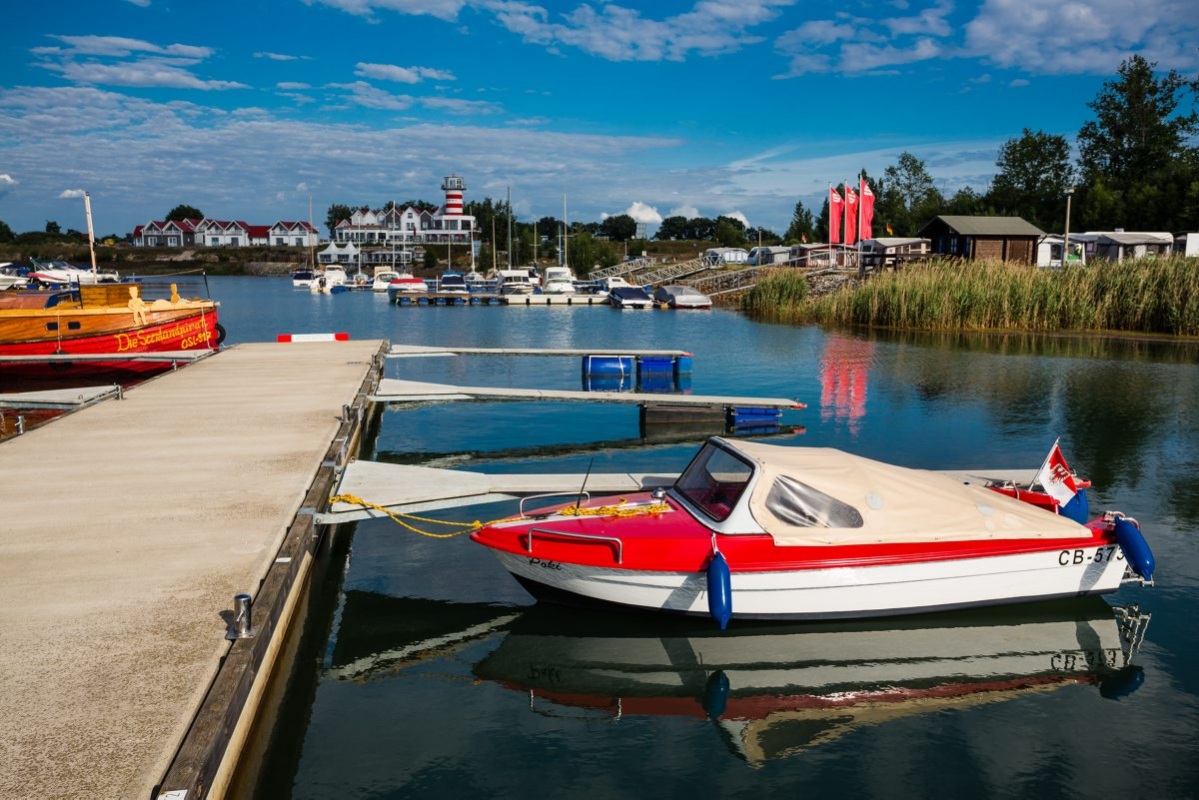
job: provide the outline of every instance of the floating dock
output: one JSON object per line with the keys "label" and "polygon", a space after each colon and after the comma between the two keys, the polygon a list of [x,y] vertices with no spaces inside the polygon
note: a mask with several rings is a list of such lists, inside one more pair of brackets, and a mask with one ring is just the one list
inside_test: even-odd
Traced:
{"label": "floating dock", "polygon": [[[0,520],[0,674],[4,685],[0,719],[0,797],[27,797],[206,797],[221,793],[251,722],[264,683],[287,625],[319,540],[311,522],[355,448],[383,360],[384,342],[242,345],[127,390],[122,399],[109,399],[0,444],[0,478],[5,504]],[[233,617],[234,595],[243,593],[252,597],[252,638],[225,639]]]}
{"label": "floating dock", "polygon": [[611,307],[605,295],[573,294],[534,294],[522,295],[439,293],[426,293],[397,294],[392,304],[399,306],[544,306],[556,305],[600,307]]}

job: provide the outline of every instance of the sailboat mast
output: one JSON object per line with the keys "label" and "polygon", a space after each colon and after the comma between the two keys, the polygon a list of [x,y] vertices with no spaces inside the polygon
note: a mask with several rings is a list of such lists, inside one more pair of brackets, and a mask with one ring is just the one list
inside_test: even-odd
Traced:
{"label": "sailboat mast", "polygon": [[85,191],[84,197],[85,201],[85,212],[88,232],[88,236],[91,264],[93,276],[97,275],[97,263],[94,244],[94,235],[92,217],[90,203],[90,193]]}
{"label": "sailboat mast", "polygon": [[513,269],[512,252],[512,213],[511,204],[510,185],[507,188],[507,197],[506,204],[508,228],[507,235],[508,268]]}
{"label": "sailboat mast", "polygon": [[569,232],[567,218],[566,193],[563,193],[563,225],[562,254],[562,266],[568,266],[567,249]]}

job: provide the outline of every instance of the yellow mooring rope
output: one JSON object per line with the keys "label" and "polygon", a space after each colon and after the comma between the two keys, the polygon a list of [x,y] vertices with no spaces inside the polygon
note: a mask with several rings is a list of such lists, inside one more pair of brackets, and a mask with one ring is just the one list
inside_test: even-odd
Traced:
{"label": "yellow mooring rope", "polygon": [[[480,529],[491,524],[519,520],[520,516],[500,518],[484,523],[477,520],[469,523],[445,521],[392,511],[383,506],[368,501],[352,494],[341,494],[330,497],[330,505],[339,502],[356,505],[378,511],[386,515],[405,529],[423,536],[438,539],[454,538]],[[621,498],[619,504],[584,508],[576,504],[559,509],[555,513],[565,516],[606,516],[622,518],[644,515],[656,516],[670,509],[669,505],[660,502],[646,505],[626,506],[626,500]],[[404,519],[463,529],[450,533],[440,534],[422,530],[408,523]]]}

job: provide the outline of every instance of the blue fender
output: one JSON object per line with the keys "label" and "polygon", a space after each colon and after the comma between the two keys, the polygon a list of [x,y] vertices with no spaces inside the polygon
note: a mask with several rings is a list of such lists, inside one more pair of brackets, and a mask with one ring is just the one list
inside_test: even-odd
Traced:
{"label": "blue fender", "polygon": [[1114,531],[1118,542],[1126,558],[1136,573],[1146,580],[1152,580],[1152,576],[1155,569],[1155,559],[1140,530],[1134,522],[1124,517],[1116,517],[1114,524]]}
{"label": "blue fender", "polygon": [[1089,520],[1089,504],[1087,495],[1085,489],[1079,489],[1071,500],[1067,503],[1059,508],[1059,514],[1068,518],[1084,526]]}
{"label": "blue fender", "polygon": [[707,569],[707,590],[710,615],[717,623],[720,629],[724,630],[732,615],[731,574],[728,564],[722,553],[718,551],[713,554]]}

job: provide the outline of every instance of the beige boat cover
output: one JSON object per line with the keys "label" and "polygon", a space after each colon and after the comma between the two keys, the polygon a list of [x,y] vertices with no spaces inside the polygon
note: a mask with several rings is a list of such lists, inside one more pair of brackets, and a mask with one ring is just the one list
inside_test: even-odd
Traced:
{"label": "beige boat cover", "polygon": [[[1092,532],[1071,520],[979,486],[968,484],[932,472],[894,466],[829,448],[789,447],[739,441],[728,444],[760,464],[761,472],[749,501],[752,517],[783,546],[807,546],[1042,538],[1090,538]],[[806,486],[837,501],[825,506],[824,523],[806,524],[794,510],[796,494],[807,492]]]}

